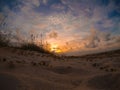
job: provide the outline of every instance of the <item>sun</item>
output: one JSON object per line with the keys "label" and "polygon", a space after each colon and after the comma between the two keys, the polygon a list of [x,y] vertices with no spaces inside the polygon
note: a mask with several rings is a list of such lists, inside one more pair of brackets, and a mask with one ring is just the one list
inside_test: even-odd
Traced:
{"label": "sun", "polygon": [[61,53],[62,52],[57,44],[51,44],[50,50],[52,51],[50,52]]}

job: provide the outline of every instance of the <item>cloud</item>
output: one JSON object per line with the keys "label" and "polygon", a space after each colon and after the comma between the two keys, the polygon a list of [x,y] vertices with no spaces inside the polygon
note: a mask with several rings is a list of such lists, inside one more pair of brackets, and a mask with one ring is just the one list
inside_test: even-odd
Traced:
{"label": "cloud", "polygon": [[48,32],[46,36],[49,38],[57,38],[58,37],[58,33],[55,31],[50,31],[49,34]]}
{"label": "cloud", "polygon": [[20,1],[22,0],[18,1],[21,2],[25,5],[33,7],[36,6],[34,7],[38,7],[42,4],[46,5],[48,2],[48,0],[24,0]]}
{"label": "cloud", "polygon": [[32,1],[28,0],[27,3],[29,3],[29,2],[38,7],[39,5],[40,7],[40,1],[38,0],[30,0]]}
{"label": "cloud", "polygon": [[0,28],[2,29],[4,23],[5,17],[2,12],[1,14],[0,12]]}
{"label": "cloud", "polygon": [[[7,14],[7,17],[4,22],[6,23],[5,28],[1,28],[4,30],[10,30],[14,32],[19,30],[19,34],[23,35],[19,37],[24,37],[28,38],[31,31],[35,33],[36,34],[43,34],[46,40],[50,42],[50,43],[55,42],[63,46],[65,46],[67,42],[68,44],[69,42],[69,47],[67,48],[75,47],[71,49],[74,50],[88,50],[102,48],[106,48],[110,46],[111,48],[118,47],[119,44],[120,22],[119,23],[120,18],[118,17],[109,17],[109,13],[117,9],[118,11],[118,7],[116,7],[112,1],[108,2],[107,1],[105,5],[101,4],[101,1],[95,0],[89,1],[91,0],[60,0],[63,2],[59,3],[51,3],[50,5],[48,0],[22,0],[20,5],[18,11],[11,10],[8,6],[3,7],[3,12],[0,13],[0,20],[2,20]],[[47,14],[43,12],[45,12],[44,7],[48,10]],[[39,9],[43,9],[40,12]],[[60,12],[57,11],[61,10],[60,11]],[[93,29],[93,30],[90,29],[94,28]]]}
{"label": "cloud", "polygon": [[40,0],[21,0],[23,1],[18,1],[20,2],[25,6],[30,6],[31,7],[36,6],[36,7],[40,6]]}
{"label": "cloud", "polygon": [[53,4],[51,7],[52,9],[57,10],[65,10],[65,6],[64,6],[60,4]]}
{"label": "cloud", "polygon": [[119,47],[120,43],[119,41],[118,43],[119,39],[117,38],[120,38],[120,36],[119,35],[115,36],[112,35],[112,34],[105,32],[101,32],[97,30],[91,31],[91,34],[85,39],[86,41],[85,45],[87,49],[88,48],[99,48],[97,49],[102,48],[106,48],[111,47],[117,44],[118,46],[116,47]]}
{"label": "cloud", "polygon": [[120,35],[114,36],[111,34],[106,32],[102,32],[94,29],[90,31],[91,33],[83,39],[80,39],[67,42],[67,47],[69,44],[68,53],[67,51],[66,55],[81,55],[94,53],[106,51],[117,49],[119,49],[120,47]]}
{"label": "cloud", "polygon": [[43,0],[43,3],[46,5],[48,2],[48,0]]}

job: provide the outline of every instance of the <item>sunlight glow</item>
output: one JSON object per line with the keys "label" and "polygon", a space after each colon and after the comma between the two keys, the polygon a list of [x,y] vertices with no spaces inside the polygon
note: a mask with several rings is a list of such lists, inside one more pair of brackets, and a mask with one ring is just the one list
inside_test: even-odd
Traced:
{"label": "sunlight glow", "polygon": [[51,44],[51,49],[50,47],[51,52],[60,53],[62,52],[57,44]]}

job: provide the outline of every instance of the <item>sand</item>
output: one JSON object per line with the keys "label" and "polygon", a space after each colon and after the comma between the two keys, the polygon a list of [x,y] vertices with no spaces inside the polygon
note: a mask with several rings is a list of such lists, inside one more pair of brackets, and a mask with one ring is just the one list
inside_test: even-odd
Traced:
{"label": "sand", "polygon": [[120,51],[108,52],[107,53],[90,55],[79,57],[62,57],[60,58],[46,54],[43,54],[32,51],[27,51],[11,48],[4,47],[0,48],[0,90],[120,90]]}
{"label": "sand", "polygon": [[15,79],[17,78],[11,76],[7,74],[0,74],[0,90],[18,90],[20,84],[19,80]]}

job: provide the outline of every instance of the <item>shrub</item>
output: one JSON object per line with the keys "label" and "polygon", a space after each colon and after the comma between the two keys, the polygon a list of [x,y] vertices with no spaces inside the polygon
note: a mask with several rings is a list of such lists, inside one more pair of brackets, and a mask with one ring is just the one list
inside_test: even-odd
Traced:
{"label": "shrub", "polygon": [[35,62],[31,62],[32,65],[35,66],[38,64]]}
{"label": "shrub", "polygon": [[3,58],[3,62],[6,62],[8,60],[5,58]]}
{"label": "shrub", "polygon": [[46,50],[42,47],[40,47],[33,43],[26,43],[21,45],[21,49],[25,50],[36,51],[41,53],[45,53],[50,54],[50,52]]}
{"label": "shrub", "polygon": [[104,67],[100,67],[101,70],[105,68]]}
{"label": "shrub", "polygon": [[39,65],[44,66],[49,66],[50,62],[51,61],[41,61],[40,60]]}
{"label": "shrub", "polygon": [[4,47],[9,46],[9,42],[10,42],[8,38],[7,39],[8,35],[4,35],[4,34],[0,32],[0,46],[2,47],[6,46]]}
{"label": "shrub", "polygon": [[98,63],[93,63],[92,65],[93,67],[97,67],[101,65]]}
{"label": "shrub", "polygon": [[111,67],[110,71],[113,72],[118,71],[116,69],[112,68]]}

